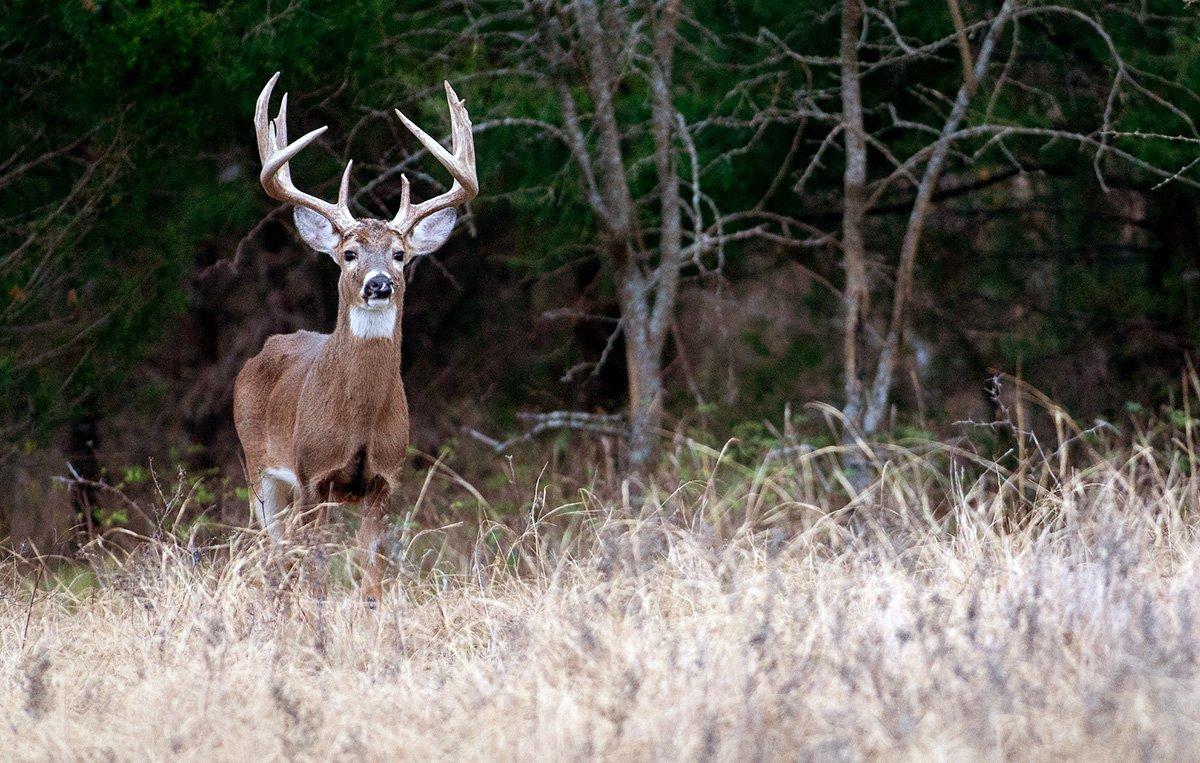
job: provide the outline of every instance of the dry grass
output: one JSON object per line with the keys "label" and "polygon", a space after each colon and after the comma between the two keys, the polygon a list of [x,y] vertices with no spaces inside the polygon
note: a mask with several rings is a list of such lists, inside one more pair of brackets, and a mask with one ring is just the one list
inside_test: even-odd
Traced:
{"label": "dry grass", "polygon": [[29,759],[201,759],[452,758],[752,759],[983,758],[1195,759],[1200,748],[1200,688],[1195,610],[1200,601],[1200,548],[1190,429],[1143,434],[1121,447],[1098,436],[1070,437],[1048,454],[1029,438],[1020,467],[1006,469],[935,446],[922,454],[896,448],[876,455],[883,476],[848,509],[831,510],[838,478],[832,449],[755,470],[709,461],[705,478],[650,497],[661,518],[625,521],[620,495],[608,502],[591,495],[553,510],[536,501],[523,521],[486,526],[462,544],[452,530],[400,535],[395,544],[395,580],[377,611],[367,610],[346,578],[338,537],[296,546],[286,580],[257,535],[235,532],[216,547],[191,549],[181,541],[149,543],[119,563],[96,553],[86,586],[57,576],[34,597],[29,576],[10,564],[0,594],[0,751]]}

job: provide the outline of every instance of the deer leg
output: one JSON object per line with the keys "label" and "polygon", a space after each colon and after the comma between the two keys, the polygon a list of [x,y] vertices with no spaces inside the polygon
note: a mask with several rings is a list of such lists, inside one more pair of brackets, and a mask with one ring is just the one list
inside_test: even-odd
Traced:
{"label": "deer leg", "polygon": [[370,605],[380,601],[383,566],[383,558],[380,552],[381,538],[387,507],[387,493],[377,493],[367,497],[362,504],[361,522],[357,534],[357,546],[358,564],[362,572],[361,588],[364,597]]}
{"label": "deer leg", "polygon": [[278,543],[286,534],[282,513],[298,496],[300,486],[295,474],[288,468],[272,467],[261,470],[254,495],[251,499],[253,514],[274,542]]}
{"label": "deer leg", "polygon": [[282,537],[280,515],[290,501],[292,491],[291,486],[268,473],[264,472],[258,482],[257,489],[252,497],[252,507],[256,518],[274,542],[278,543]]}

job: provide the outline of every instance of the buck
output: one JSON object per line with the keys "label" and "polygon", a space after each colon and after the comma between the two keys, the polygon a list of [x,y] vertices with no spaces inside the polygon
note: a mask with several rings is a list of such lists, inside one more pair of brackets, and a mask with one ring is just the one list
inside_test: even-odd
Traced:
{"label": "buck", "polygon": [[350,213],[348,193],[352,162],[345,166],[336,203],[330,203],[296,189],[287,163],[328,128],[322,126],[289,144],[286,126],[287,95],[283,95],[277,118],[268,120],[268,108],[278,72],[260,93],[253,118],[261,163],[260,183],[271,198],[294,205],[294,220],[300,236],[313,249],[328,254],[339,267],[337,323],[331,334],[302,331],[268,337],[262,350],[242,367],[234,386],[234,416],[251,487],[253,513],[274,541],[282,538],[281,513],[292,503],[300,514],[321,503],[359,503],[363,509],[356,547],[366,596],[378,598],[381,579],[379,539],[392,490],[397,484],[409,443],[409,414],[401,374],[401,319],[405,286],[402,269],[412,258],[434,252],[448,239],[457,218],[456,207],[472,199],[478,192],[472,131],[467,110],[447,81],[445,87],[451,118],[452,150],[448,151],[396,109],[398,117],[455,180],[447,192],[420,203],[411,203],[409,180],[401,175],[400,207],[393,220],[357,219]]}

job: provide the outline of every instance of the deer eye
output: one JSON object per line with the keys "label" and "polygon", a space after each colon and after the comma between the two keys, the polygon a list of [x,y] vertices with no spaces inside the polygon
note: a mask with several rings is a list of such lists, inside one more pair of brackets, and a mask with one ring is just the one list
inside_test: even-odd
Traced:
{"label": "deer eye", "polygon": [[398,262],[402,261],[404,256],[404,250],[398,250],[393,253],[393,258]]}
{"label": "deer eye", "polygon": [[357,259],[358,254],[355,251],[349,250],[343,253],[343,257],[345,262],[351,262]]}

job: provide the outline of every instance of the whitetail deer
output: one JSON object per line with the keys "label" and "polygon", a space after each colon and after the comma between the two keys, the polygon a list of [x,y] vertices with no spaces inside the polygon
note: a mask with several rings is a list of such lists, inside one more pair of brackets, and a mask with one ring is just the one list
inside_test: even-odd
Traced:
{"label": "whitetail deer", "polygon": [[280,74],[273,75],[257,100],[254,122],[262,168],[259,180],[270,197],[294,205],[294,220],[302,238],[310,247],[330,255],[340,269],[338,319],[331,335],[305,331],[268,337],[260,353],[248,361],[236,377],[233,412],[252,490],[252,510],[273,539],[280,539],[280,514],[292,501],[301,512],[325,501],[362,504],[362,518],[357,540],[366,596],[378,597],[381,573],[378,544],[390,494],[399,477],[409,443],[409,414],[401,375],[401,318],[405,285],[402,268],[412,257],[433,252],[448,239],[457,218],[455,207],[472,199],[478,192],[471,124],[463,103],[447,82],[445,86],[452,124],[452,148],[449,152],[396,109],[396,115],[455,179],[449,191],[419,204],[410,203],[409,181],[402,174],[400,208],[392,221],[353,218],[349,208],[348,190],[352,163],[346,164],[336,205],[302,192],[293,185],[288,162],[326,130],[323,126],[288,144],[286,125],[287,94],[283,96],[277,118],[268,120],[269,97]]}

